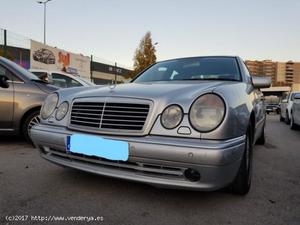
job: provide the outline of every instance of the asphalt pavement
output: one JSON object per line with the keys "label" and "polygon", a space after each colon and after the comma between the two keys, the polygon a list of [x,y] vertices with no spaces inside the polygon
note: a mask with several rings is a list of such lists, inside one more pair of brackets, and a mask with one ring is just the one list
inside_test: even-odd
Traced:
{"label": "asphalt pavement", "polygon": [[[279,116],[269,114],[266,129],[267,143],[263,146],[255,145],[254,156],[254,166],[252,187],[248,196],[236,196],[224,191],[210,192],[201,192],[160,189],[148,185],[103,177],[57,166],[40,158],[38,151],[27,144],[21,138],[11,137],[0,137],[0,225],[11,224],[91,224],[116,225],[141,225],[146,224],[185,225],[202,224],[219,225],[223,224],[276,225],[300,225],[300,130],[296,131],[290,130],[289,126],[279,121]],[[90,221],[96,217],[98,221]],[[61,221],[47,221],[56,219]]]}

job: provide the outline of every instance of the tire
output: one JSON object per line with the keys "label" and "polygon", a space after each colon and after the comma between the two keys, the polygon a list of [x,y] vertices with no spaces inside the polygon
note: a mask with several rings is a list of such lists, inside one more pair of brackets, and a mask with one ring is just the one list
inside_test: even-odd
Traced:
{"label": "tire", "polygon": [[40,121],[39,116],[40,112],[41,111],[37,110],[32,112],[25,118],[25,120],[22,126],[22,133],[24,137],[28,143],[33,144],[31,139],[30,136],[30,130],[32,126],[39,124]]}
{"label": "tire", "polygon": [[280,113],[280,122],[283,122],[285,120]]}
{"label": "tire", "polygon": [[264,124],[262,129],[262,133],[260,137],[257,139],[256,144],[260,145],[264,145],[265,143],[265,124]]}
{"label": "tire", "polygon": [[288,112],[286,112],[285,121],[285,123],[289,125],[290,124],[290,120],[288,114]]}
{"label": "tire", "polygon": [[251,126],[249,126],[246,136],[245,150],[243,156],[239,170],[235,179],[231,185],[230,189],[232,193],[239,195],[246,195],[249,191],[251,186],[252,166],[253,146],[253,138],[251,130]]}
{"label": "tire", "polygon": [[290,124],[290,128],[293,130],[297,130],[298,128],[297,124],[294,123],[293,114],[291,114]]}

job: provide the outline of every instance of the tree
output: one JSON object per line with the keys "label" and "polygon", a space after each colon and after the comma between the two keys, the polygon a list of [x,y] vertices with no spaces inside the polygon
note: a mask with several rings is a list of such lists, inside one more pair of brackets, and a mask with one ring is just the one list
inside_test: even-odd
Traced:
{"label": "tree", "polygon": [[134,69],[131,75],[131,77],[132,77],[138,74],[138,73],[142,71],[149,66],[155,63],[156,61],[156,57],[155,52],[156,54],[155,43],[153,46],[152,42],[151,33],[149,30],[141,40],[138,48],[136,49],[134,57],[134,63],[133,67]]}

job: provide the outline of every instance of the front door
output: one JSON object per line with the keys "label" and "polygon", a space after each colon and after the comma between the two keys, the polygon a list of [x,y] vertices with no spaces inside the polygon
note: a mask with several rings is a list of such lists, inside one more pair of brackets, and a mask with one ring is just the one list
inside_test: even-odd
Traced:
{"label": "front door", "polygon": [[12,81],[11,83],[12,78],[11,74],[6,68],[1,65],[0,66],[0,76],[4,76],[8,77],[9,81],[9,86],[8,88],[4,88],[0,87],[0,131],[11,130],[13,129],[13,122],[14,102],[14,86]]}

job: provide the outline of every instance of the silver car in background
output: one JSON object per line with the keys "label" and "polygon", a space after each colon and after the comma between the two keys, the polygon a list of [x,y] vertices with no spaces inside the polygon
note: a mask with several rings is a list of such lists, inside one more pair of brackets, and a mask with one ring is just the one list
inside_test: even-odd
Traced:
{"label": "silver car in background", "polygon": [[39,69],[30,69],[29,71],[34,74],[41,79],[59,88],[68,88],[86,86],[95,86],[95,84],[90,81],[82,77],[70,74],[60,71],[41,70]]}
{"label": "silver car in background", "polygon": [[282,99],[280,106],[280,121],[285,121],[286,124],[290,124],[291,115],[291,111],[294,99],[294,96],[298,93],[300,93],[300,92],[291,92],[285,97],[287,98]]}
{"label": "silver car in background", "polygon": [[300,93],[296,93],[294,96],[294,98],[291,110],[291,114],[290,125],[291,129],[298,129],[300,126]]}
{"label": "silver car in background", "polygon": [[175,59],[156,63],[137,76],[131,83],[75,92],[71,89],[60,90],[48,96],[41,110],[41,123],[32,128],[31,136],[42,157],[53,163],[101,175],[147,183],[156,186],[172,188],[211,191],[226,187],[238,194],[245,194],[249,191],[251,180],[253,146],[256,141],[261,144],[265,143],[264,130],[266,119],[263,96],[259,88],[270,87],[271,79],[262,77],[251,77],[242,59],[232,56],[210,56]]}

